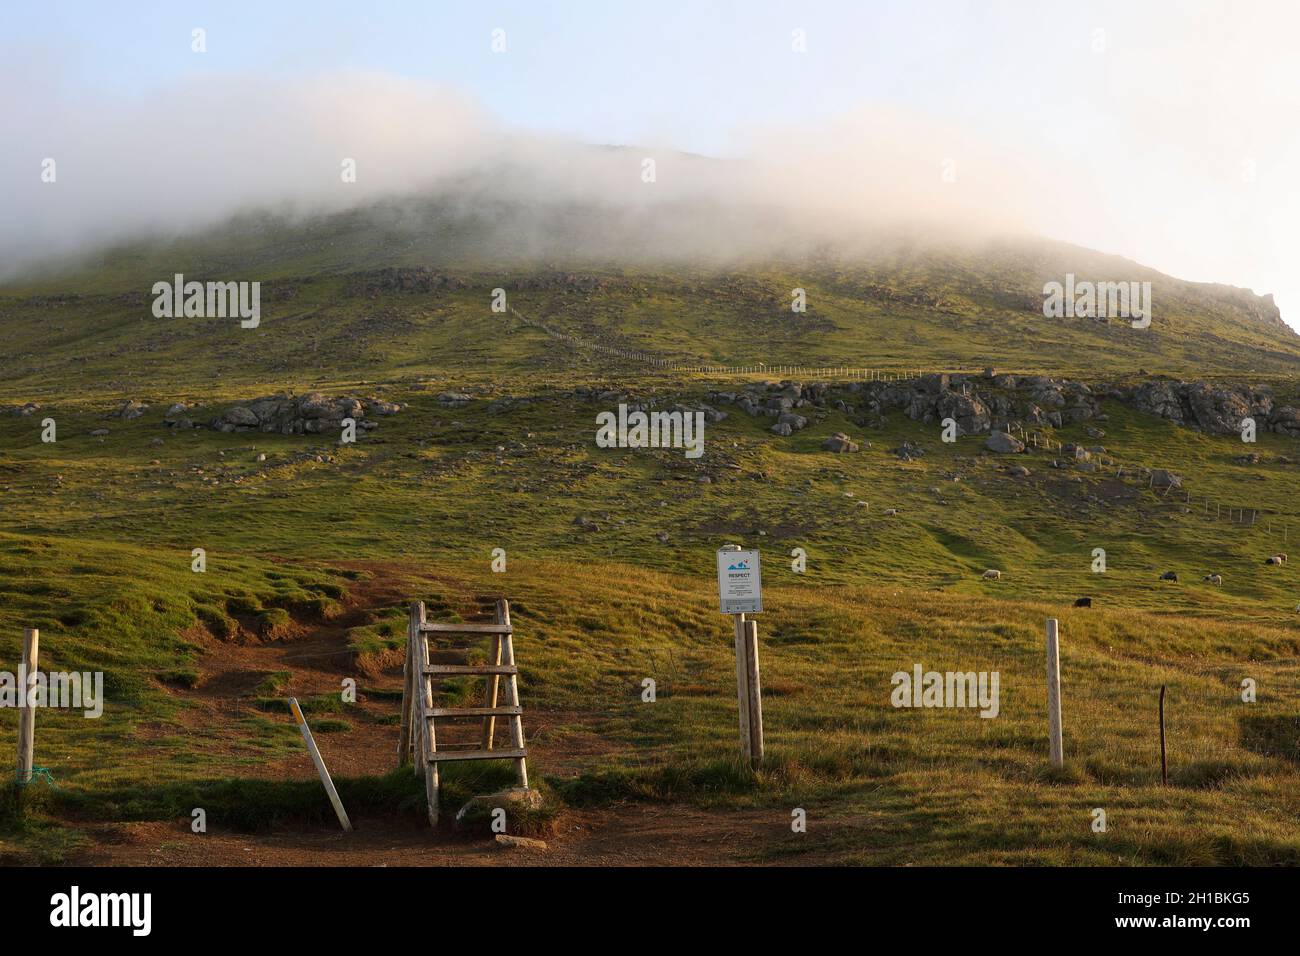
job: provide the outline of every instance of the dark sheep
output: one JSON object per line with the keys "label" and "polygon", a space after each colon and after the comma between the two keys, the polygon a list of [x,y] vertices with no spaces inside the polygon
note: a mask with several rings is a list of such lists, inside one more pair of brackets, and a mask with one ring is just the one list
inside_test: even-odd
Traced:
{"label": "dark sheep", "polygon": [[1168,571],[1161,575],[1160,580],[1164,580],[1178,582],[1178,577],[1176,573],[1171,571]]}
{"label": "dark sheep", "polygon": [[1092,599],[1089,597],[1080,597],[1074,603],[1074,607],[1092,607]]}

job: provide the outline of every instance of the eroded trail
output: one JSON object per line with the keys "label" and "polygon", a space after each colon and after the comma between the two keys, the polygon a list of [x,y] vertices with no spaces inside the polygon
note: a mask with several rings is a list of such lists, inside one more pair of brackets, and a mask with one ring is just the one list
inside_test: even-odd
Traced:
{"label": "eroded trail", "polygon": [[[761,862],[755,855],[791,841],[788,820],[778,811],[712,811],[677,805],[626,803],[605,808],[561,810],[542,850],[504,849],[487,837],[431,831],[417,815],[351,813],[357,831],[346,835],[333,826],[281,826],[268,832],[244,833],[210,824],[208,833],[193,834],[188,821],[79,824],[91,841],[72,862],[93,865],[241,866],[592,865],[726,865]],[[226,642],[205,633],[188,635],[203,648],[196,686],[170,690],[187,704],[182,720],[204,737],[206,751],[232,757],[248,753],[248,720],[269,718],[290,723],[289,715],[268,706],[268,699],[338,696],[347,677],[358,680],[357,703],[346,705],[346,730],[316,735],[330,772],[338,778],[385,774],[395,765],[402,682],[401,651],[358,656],[349,645],[348,629],[373,622],[379,614],[403,605],[411,592],[408,568],[386,567],[357,583],[348,596],[343,613],[327,621],[295,621],[282,639],[266,642],[244,635]],[[528,709],[529,759],[549,777],[579,774],[617,745],[602,738],[595,715]],[[239,776],[267,780],[316,780],[316,773],[304,747],[287,756],[245,763]],[[466,619],[487,618],[492,596],[466,594],[458,612]],[[788,857],[788,862],[830,862],[818,853]]]}

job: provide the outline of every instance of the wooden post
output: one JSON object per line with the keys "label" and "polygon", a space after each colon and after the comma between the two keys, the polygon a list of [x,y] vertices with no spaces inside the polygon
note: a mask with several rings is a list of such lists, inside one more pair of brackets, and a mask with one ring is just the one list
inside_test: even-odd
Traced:
{"label": "wooden post", "polygon": [[437,827],[439,812],[440,778],[438,761],[428,760],[429,754],[436,753],[437,747],[435,726],[430,716],[433,709],[432,688],[426,674],[429,658],[427,638],[423,629],[426,618],[424,602],[413,602],[410,610],[412,629],[416,635],[415,652],[412,661],[416,676],[416,697],[413,715],[416,725],[414,737],[416,748],[416,770],[426,778],[427,814],[431,826]]}
{"label": "wooden post", "polygon": [[408,636],[404,669],[404,682],[402,699],[398,748],[398,767],[403,766],[410,757],[412,742],[412,724],[414,695],[421,682],[422,675],[417,675],[413,662],[413,657],[415,650],[415,641],[420,637],[414,613],[412,613],[408,623]]}
{"label": "wooden post", "polygon": [[[508,719],[513,750],[521,751],[525,750],[525,743],[521,715],[517,712]],[[520,703],[516,672],[507,675],[506,683],[507,705],[519,709]],[[513,634],[507,633],[500,636],[503,647],[504,664],[513,668],[516,663],[513,648]],[[518,787],[526,789],[528,785],[526,759],[522,756],[515,759],[516,778]],[[507,599],[502,598],[497,601],[497,614],[500,624],[510,625],[509,605]]]}
{"label": "wooden post", "polygon": [[752,620],[744,621],[748,698],[748,706],[750,730],[749,747],[749,755],[751,766],[756,768],[762,763],[764,756],[763,723],[761,697],[761,687],[756,622]]}
{"label": "wooden post", "polygon": [[751,740],[749,705],[747,647],[745,630],[746,614],[740,613],[733,616],[735,634],[734,639],[736,668],[740,742],[742,751],[746,758],[750,756]]}
{"label": "wooden post", "polygon": [[298,724],[311,756],[332,805],[345,832],[352,832],[352,826],[329,774],[296,698],[289,698],[288,702],[292,713]]}
{"label": "wooden post", "polygon": [[1165,708],[1166,688],[1163,684],[1160,689],[1159,704],[1159,722],[1162,782],[1164,786],[1168,786],[1165,720]]}
{"label": "wooden post", "polygon": [[28,696],[33,677],[38,669],[39,629],[29,628],[24,631],[21,667],[22,678],[19,688],[19,729],[17,755],[16,780],[20,789],[31,781],[34,764],[34,738],[35,708],[29,706]]}
{"label": "wooden post", "polygon": [[[496,708],[498,704],[500,675],[494,674],[487,677],[485,703],[486,708]],[[494,747],[495,717],[490,715],[484,718],[482,738],[482,749],[489,750]],[[488,662],[498,667],[502,662],[503,646],[502,635],[494,635],[492,641],[493,650]],[[496,600],[496,620],[498,624],[509,624],[508,606],[503,598]]]}
{"label": "wooden post", "polygon": [[1063,761],[1062,724],[1061,714],[1058,621],[1049,618],[1046,623],[1047,677],[1047,697],[1049,732],[1049,747],[1050,759],[1053,766],[1061,766]]}

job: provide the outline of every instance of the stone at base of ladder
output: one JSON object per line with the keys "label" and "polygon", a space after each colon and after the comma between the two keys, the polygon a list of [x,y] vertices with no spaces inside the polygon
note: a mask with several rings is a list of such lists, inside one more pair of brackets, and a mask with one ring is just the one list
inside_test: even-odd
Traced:
{"label": "stone at base of ladder", "polygon": [[465,803],[457,813],[453,823],[453,829],[459,830],[485,826],[490,824],[494,810],[498,808],[504,809],[508,821],[513,812],[539,809],[542,803],[541,792],[535,789],[511,788],[497,793],[475,796]]}
{"label": "stone at base of ladder", "polygon": [[520,848],[540,850],[545,850],[549,847],[545,841],[537,839],[513,836],[504,834],[496,834],[495,841],[498,846],[509,848]]}

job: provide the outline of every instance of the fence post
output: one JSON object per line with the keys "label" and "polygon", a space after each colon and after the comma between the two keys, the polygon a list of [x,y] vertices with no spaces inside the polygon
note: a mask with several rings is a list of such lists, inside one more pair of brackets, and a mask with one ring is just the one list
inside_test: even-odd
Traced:
{"label": "fence post", "polygon": [[1060,767],[1063,761],[1062,726],[1061,712],[1058,625],[1057,619],[1048,619],[1046,623],[1047,681],[1047,695],[1049,734],[1049,748],[1051,764]]}
{"label": "fence post", "polygon": [[751,742],[750,712],[749,714],[750,698],[748,690],[748,673],[746,629],[746,614],[741,613],[733,615],[735,634],[734,635],[739,723],[739,731],[742,751],[747,758],[750,754]]}
{"label": "fence post", "polygon": [[764,755],[763,726],[761,698],[761,690],[756,621],[746,620],[744,624],[749,711],[750,736],[748,751],[751,766],[756,767],[762,763]]}
{"label": "fence post", "polygon": [[1159,722],[1161,763],[1162,785],[1168,786],[1165,725],[1165,709],[1166,687],[1162,685],[1160,690],[1159,703]]}
{"label": "fence post", "polygon": [[19,688],[19,730],[17,756],[17,783],[20,789],[31,781],[34,765],[34,738],[35,708],[29,706],[29,692],[33,676],[38,671],[39,629],[27,628],[24,632]]}

